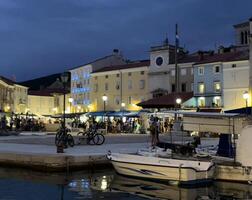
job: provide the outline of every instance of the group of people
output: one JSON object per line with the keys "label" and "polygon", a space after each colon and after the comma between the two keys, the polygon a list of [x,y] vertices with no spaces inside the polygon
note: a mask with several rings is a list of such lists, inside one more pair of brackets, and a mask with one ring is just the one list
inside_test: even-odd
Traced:
{"label": "group of people", "polygon": [[41,131],[45,130],[45,125],[42,120],[33,118],[34,117],[25,117],[17,115],[12,115],[7,119],[6,115],[4,115],[1,117],[0,130],[3,131],[14,131],[12,130],[19,131]]}
{"label": "group of people", "polygon": [[96,125],[98,129],[106,129],[107,132],[112,133],[140,133],[141,131],[141,127],[142,127],[141,123],[139,119],[128,119],[125,121],[124,121],[120,118],[116,118],[112,119],[112,120],[108,118],[105,120],[96,121],[94,117],[90,117],[89,119],[84,122],[79,121],[81,120],[75,119],[73,120],[71,124],[71,127],[76,128],[83,128],[84,130],[88,130],[91,126],[95,124]]}
{"label": "group of people", "polygon": [[156,143],[159,143],[159,134],[161,131],[161,126],[160,121],[158,117],[151,116],[149,120],[149,126],[151,138],[151,143],[152,147],[154,147],[158,144]]}

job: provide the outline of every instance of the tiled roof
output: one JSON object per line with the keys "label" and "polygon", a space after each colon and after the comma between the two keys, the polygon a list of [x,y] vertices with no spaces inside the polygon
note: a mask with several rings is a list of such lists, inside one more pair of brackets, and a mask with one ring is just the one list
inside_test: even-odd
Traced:
{"label": "tiled roof", "polygon": [[53,96],[53,94],[62,94],[64,93],[63,89],[45,89],[41,90],[30,90],[28,91],[28,95],[41,96]]}
{"label": "tiled roof", "polygon": [[206,56],[203,56],[202,60],[197,62],[193,65],[203,64],[206,63],[223,62],[235,61],[248,60],[249,58],[249,52],[247,51],[239,51],[235,52],[231,52],[215,54]]}
{"label": "tiled roof", "polygon": [[193,92],[186,92],[182,93],[173,93],[156,98],[150,99],[146,101],[138,103],[137,105],[142,107],[145,108],[174,108],[176,105],[176,100],[177,98],[181,98],[182,102],[183,103],[193,97]]}
{"label": "tiled roof", "polygon": [[140,61],[127,64],[122,65],[108,66],[95,71],[93,71],[93,73],[102,72],[110,71],[119,70],[133,68],[148,66],[150,65],[150,61],[148,60],[143,60],[145,61]]}
{"label": "tiled roof", "polygon": [[1,80],[7,84],[10,85],[14,85],[15,83],[15,82],[5,77],[1,76],[0,75],[0,80]]}

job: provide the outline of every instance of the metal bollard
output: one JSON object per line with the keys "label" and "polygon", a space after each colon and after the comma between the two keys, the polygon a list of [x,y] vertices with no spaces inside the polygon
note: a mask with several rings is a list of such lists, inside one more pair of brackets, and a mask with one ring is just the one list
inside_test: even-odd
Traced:
{"label": "metal bollard", "polygon": [[64,145],[62,141],[58,143],[60,144],[57,145],[57,153],[64,153]]}

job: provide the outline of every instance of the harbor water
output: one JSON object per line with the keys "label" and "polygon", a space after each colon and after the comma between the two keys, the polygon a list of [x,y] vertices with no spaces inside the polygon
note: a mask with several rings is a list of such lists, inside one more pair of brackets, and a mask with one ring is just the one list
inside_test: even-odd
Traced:
{"label": "harbor water", "polygon": [[125,177],[116,174],[112,168],[92,171],[81,171],[65,174],[67,173],[43,173],[21,169],[7,168],[0,168],[0,200],[13,200],[17,199],[24,200],[51,200],[64,199],[68,200],[75,199],[107,199],[111,200],[116,199],[128,200],[157,199],[187,200],[212,199],[252,199],[252,186],[246,184],[225,182],[215,182],[208,186],[193,188],[184,188],[173,185],[167,185],[165,184]]}

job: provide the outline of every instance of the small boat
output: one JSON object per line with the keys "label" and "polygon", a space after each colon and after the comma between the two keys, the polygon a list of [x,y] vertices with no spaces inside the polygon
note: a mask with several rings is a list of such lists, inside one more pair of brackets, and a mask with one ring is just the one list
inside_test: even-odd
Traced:
{"label": "small boat", "polygon": [[189,160],[169,158],[152,157],[146,156],[128,154],[116,153],[109,153],[107,156],[109,160],[111,160],[112,164],[115,169],[117,173],[128,176],[149,179],[157,180],[175,184],[184,185],[207,183],[213,179],[214,169],[214,163],[210,161]]}
{"label": "small boat", "polygon": [[155,148],[149,147],[150,148],[140,149],[137,151],[138,156],[139,155],[146,156],[157,157],[170,158],[172,154],[172,150],[171,149],[167,149],[156,147]]}

